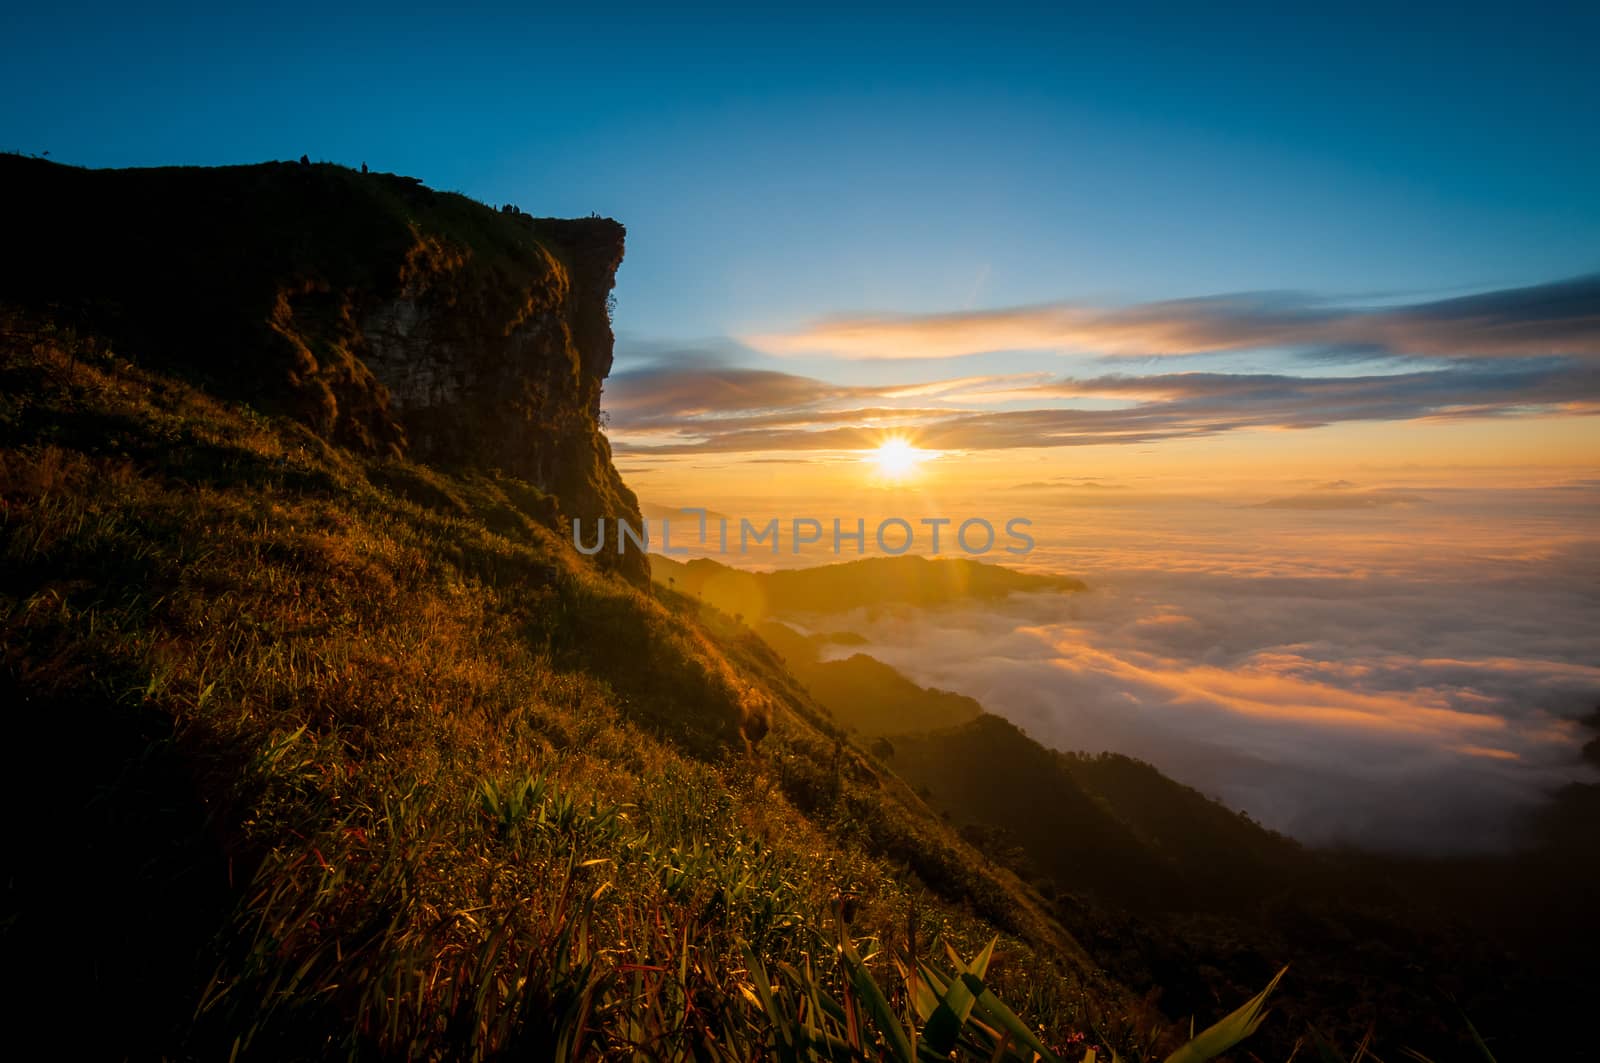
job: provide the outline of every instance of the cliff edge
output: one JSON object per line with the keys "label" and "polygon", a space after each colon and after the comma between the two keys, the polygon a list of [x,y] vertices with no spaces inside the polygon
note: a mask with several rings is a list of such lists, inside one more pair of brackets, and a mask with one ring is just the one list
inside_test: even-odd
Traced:
{"label": "cliff edge", "polygon": [[[212,392],[296,417],[331,442],[367,453],[395,455],[462,469],[499,470],[528,481],[552,496],[551,521],[638,518],[637,500],[617,474],[599,424],[600,392],[613,359],[609,299],[624,252],[625,228],[612,219],[547,220],[430,189],[412,178],[321,164],[270,163],[237,167],[86,170],[18,156],[0,156],[0,180],[11,194],[13,212],[0,265],[0,293],[52,327],[77,326],[109,339],[121,356],[187,376]],[[642,554],[598,555],[640,584],[649,578]]]}

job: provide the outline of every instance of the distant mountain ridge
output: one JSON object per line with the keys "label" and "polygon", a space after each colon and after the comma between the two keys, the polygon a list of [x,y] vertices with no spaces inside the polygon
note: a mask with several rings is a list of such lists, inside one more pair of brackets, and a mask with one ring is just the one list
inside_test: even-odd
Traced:
{"label": "distant mountain ridge", "polygon": [[1012,593],[1077,592],[1088,590],[1084,581],[1069,577],[1028,573],[963,558],[929,558],[912,555],[868,558],[804,568],[759,572],[737,569],[707,558],[681,562],[655,552],[649,556],[653,578],[731,614],[737,614],[753,622],[764,617],[798,613],[836,613],[858,608],[898,605],[927,607],[961,601],[1000,599]]}

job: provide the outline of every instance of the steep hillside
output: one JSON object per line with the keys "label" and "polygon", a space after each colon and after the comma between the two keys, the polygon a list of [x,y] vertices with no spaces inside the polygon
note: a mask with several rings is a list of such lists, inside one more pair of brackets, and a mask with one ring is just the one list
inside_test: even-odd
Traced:
{"label": "steep hillside", "polygon": [[98,1017],[86,1054],[227,1056],[236,1042],[246,1057],[629,1054],[633,1046],[752,1055],[771,1027],[751,988],[748,956],[801,970],[825,961],[837,903],[853,931],[906,949],[946,940],[969,956],[1002,930],[990,981],[1053,1030],[1121,1041],[1151,1020],[1097,974],[1028,888],[971,849],[901,783],[842,740],[769,649],[742,628],[705,623],[682,595],[658,600],[590,565],[542,521],[547,496],[507,474],[459,474],[331,447],[300,423],[215,399],[51,327],[9,319],[0,351],[0,700],[12,709],[1,774],[8,825],[2,929],[7,959],[30,972],[31,992],[7,998],[14,1020],[92,998]]}
{"label": "steep hillside", "polygon": [[[1104,902],[1138,911],[1245,910],[1318,870],[1310,854],[1288,839],[1274,835],[1137,760],[1111,755],[1062,754],[1046,749],[1006,720],[986,714],[963,726],[930,733],[896,735],[890,764],[910,783],[925,788],[939,807],[960,808],[967,821],[1003,831],[1032,858],[1039,872],[1064,888],[1093,894]],[[997,763],[1011,766],[1003,775],[984,769]]]}

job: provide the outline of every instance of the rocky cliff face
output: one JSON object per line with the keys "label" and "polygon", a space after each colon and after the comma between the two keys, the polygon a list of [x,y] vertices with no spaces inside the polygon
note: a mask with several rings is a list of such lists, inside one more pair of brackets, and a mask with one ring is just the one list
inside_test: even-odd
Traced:
{"label": "rocky cliff face", "polygon": [[[0,255],[0,297],[55,325],[89,328],[107,337],[123,355],[182,371],[223,394],[297,416],[331,441],[367,452],[513,474],[549,492],[562,519],[638,518],[637,502],[616,472],[598,422],[601,385],[613,362],[608,301],[624,251],[625,229],[612,219],[538,220],[510,207],[496,211],[458,195],[434,192],[411,179],[323,165],[267,164],[249,167],[87,171],[12,156],[0,158],[0,174],[22,205],[15,237]],[[598,558],[640,581],[648,577],[643,557],[605,552]]]}

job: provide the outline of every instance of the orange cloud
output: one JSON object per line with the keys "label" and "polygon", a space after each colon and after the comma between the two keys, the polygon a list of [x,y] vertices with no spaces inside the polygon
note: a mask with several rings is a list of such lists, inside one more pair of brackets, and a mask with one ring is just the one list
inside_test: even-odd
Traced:
{"label": "orange cloud", "polygon": [[1358,691],[1288,674],[1283,661],[1268,654],[1230,669],[1163,658],[1152,658],[1147,665],[1130,654],[1117,655],[1065,640],[1056,643],[1055,667],[1065,672],[1093,672],[1133,680],[1150,691],[1164,693],[1172,704],[1210,707],[1243,716],[1297,726],[1332,727],[1408,735],[1428,739],[1502,732],[1508,727],[1505,718],[1496,714],[1458,711],[1425,691],[1410,695]]}
{"label": "orange cloud", "polygon": [[1119,356],[1183,355],[1268,348],[1350,349],[1373,353],[1451,357],[1600,356],[1600,275],[1399,307],[1351,308],[1290,294],[1256,293],[1156,302],[1120,308],[1100,308],[1061,303],[983,311],[909,315],[868,315],[825,319],[793,331],[761,333],[741,338],[752,348],[773,355],[821,354],[848,359],[909,359],[948,358],[994,351],[1049,350]]}

